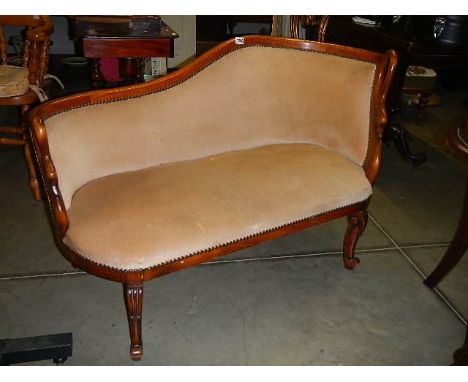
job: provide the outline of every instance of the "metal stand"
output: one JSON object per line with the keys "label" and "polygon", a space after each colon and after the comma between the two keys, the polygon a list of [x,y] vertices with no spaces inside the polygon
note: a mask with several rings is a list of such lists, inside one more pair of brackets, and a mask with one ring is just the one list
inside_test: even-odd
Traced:
{"label": "metal stand", "polygon": [[9,365],[18,363],[38,361],[50,359],[58,365],[63,364],[72,354],[72,333],[63,333],[59,334],[13,339],[0,339],[0,366]]}
{"label": "metal stand", "polygon": [[420,165],[425,162],[427,158],[426,154],[422,153],[417,153],[415,154],[411,153],[408,143],[409,136],[407,132],[400,124],[396,123],[389,123],[385,130],[384,135],[384,141],[388,142],[390,140],[394,141],[395,146],[402,157],[403,158],[411,163],[416,167]]}

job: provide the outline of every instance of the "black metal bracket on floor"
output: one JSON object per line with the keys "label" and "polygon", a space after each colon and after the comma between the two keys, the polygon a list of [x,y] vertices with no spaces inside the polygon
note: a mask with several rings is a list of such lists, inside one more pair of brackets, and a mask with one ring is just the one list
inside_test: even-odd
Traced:
{"label": "black metal bracket on floor", "polygon": [[384,141],[392,140],[394,143],[398,151],[403,158],[411,163],[416,167],[420,165],[425,162],[427,158],[426,154],[422,153],[417,153],[415,154],[411,153],[408,143],[410,137],[406,130],[398,123],[390,122],[384,131]]}
{"label": "black metal bracket on floor", "polygon": [[55,364],[63,364],[72,354],[72,333],[61,333],[61,334],[37,336],[33,337],[10,339],[0,339],[0,365],[4,366],[19,363],[38,361],[51,359]]}

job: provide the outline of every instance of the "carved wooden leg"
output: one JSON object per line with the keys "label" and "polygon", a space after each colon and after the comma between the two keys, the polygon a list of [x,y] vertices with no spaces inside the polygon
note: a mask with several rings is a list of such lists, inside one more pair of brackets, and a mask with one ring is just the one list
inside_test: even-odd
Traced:
{"label": "carved wooden leg", "polygon": [[348,227],[345,235],[343,247],[343,260],[345,268],[350,269],[354,269],[359,263],[359,259],[354,256],[355,248],[359,238],[365,229],[367,224],[368,215],[366,210],[362,210],[348,216]]}
{"label": "carved wooden leg", "polygon": [[143,283],[127,284],[124,283],[123,286],[125,303],[126,307],[129,326],[131,343],[130,352],[131,359],[135,361],[141,360],[143,353],[141,323],[143,303]]}

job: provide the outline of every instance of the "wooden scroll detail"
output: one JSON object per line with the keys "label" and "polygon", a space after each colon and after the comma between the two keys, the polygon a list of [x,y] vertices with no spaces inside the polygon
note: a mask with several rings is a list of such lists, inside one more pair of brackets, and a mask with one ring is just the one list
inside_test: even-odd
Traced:
{"label": "wooden scroll detail", "polygon": [[393,79],[397,63],[397,56],[394,50],[390,50],[383,55],[381,65],[377,66],[374,94],[374,104],[371,110],[371,127],[369,133],[369,141],[368,152],[363,167],[370,184],[374,184],[380,170],[380,166],[382,147],[382,139],[384,131],[388,121],[388,115],[386,110],[387,94]]}

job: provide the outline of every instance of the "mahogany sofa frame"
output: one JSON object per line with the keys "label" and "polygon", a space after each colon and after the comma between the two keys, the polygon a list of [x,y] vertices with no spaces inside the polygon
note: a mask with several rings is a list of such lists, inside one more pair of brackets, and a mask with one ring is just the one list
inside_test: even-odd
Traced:
{"label": "mahogany sofa frame", "polygon": [[395,70],[397,58],[395,51],[389,51],[383,54],[347,47],[317,42],[266,36],[246,36],[242,45],[235,44],[235,40],[228,40],[198,58],[180,70],[154,81],[115,89],[92,91],[69,96],[42,104],[31,113],[31,138],[40,170],[51,217],[54,234],[57,245],[65,257],[74,265],[96,276],[122,283],[131,339],[130,355],[133,360],[141,360],[143,352],[141,325],[143,297],[143,282],[179,270],[194,266],[220,256],[224,255],[310,227],[342,217],[348,216],[348,227],[345,234],[343,246],[343,261],[346,268],[353,269],[359,262],[354,253],[358,239],[366,227],[367,219],[367,206],[370,199],[309,218],[263,233],[196,254],[176,261],[136,271],[125,271],[97,264],[79,255],[62,242],[69,226],[67,213],[58,184],[58,176],[49,152],[47,134],[44,122],[47,118],[64,111],[89,105],[113,102],[143,96],[176,86],[225,55],[237,49],[249,46],[277,47],[330,54],[373,63],[376,67],[370,114],[370,122],[368,151],[363,166],[367,178],[372,185],[378,175],[381,158],[381,140],[384,128],[387,122],[386,97]]}

